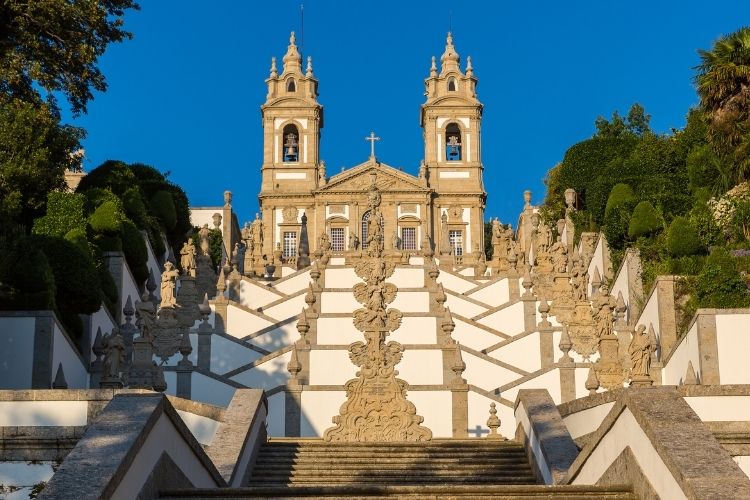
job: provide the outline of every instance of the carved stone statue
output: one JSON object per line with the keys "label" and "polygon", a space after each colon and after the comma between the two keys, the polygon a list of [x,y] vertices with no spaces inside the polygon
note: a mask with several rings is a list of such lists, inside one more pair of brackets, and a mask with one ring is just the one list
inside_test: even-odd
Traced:
{"label": "carved stone statue", "polygon": [[124,340],[118,328],[114,327],[111,334],[106,334],[102,339],[102,346],[104,351],[103,374],[103,379],[119,379],[121,371],[124,369],[126,348]]}
{"label": "carved stone statue", "polygon": [[645,377],[650,375],[650,371],[652,355],[656,350],[656,345],[652,338],[647,334],[645,325],[638,326],[629,346],[628,350],[632,365],[631,376],[643,376]]}
{"label": "carved stone statue", "polygon": [[323,232],[320,237],[319,240],[319,247],[321,251],[325,254],[330,252],[332,247],[332,244],[331,244],[329,235],[325,232]]}
{"label": "carved stone statue", "polygon": [[447,212],[443,212],[441,216],[441,239],[440,250],[441,254],[450,254],[451,249],[450,246],[449,234],[448,225],[448,217]]}
{"label": "carved stone statue", "polygon": [[256,213],[256,217],[251,226],[253,246],[254,246],[253,251],[254,255],[260,255],[262,253],[263,239],[263,224],[260,218],[258,213]]}
{"label": "carved stone statue", "polygon": [[587,298],[587,283],[586,274],[587,274],[579,257],[575,256],[573,260],[571,272],[572,274],[571,281],[573,289],[573,297],[574,301],[585,301]]}
{"label": "carved stone statue", "polygon": [[398,233],[398,229],[395,229],[393,233],[392,240],[393,249],[396,250],[400,250],[402,241]]}
{"label": "carved stone statue", "polygon": [[543,222],[539,224],[537,231],[537,248],[539,253],[543,253],[547,252],[552,244],[552,234],[550,229],[547,224]]}
{"label": "carved stone statue", "polygon": [[200,244],[201,255],[207,256],[210,255],[210,232],[207,222],[199,231],[199,240],[200,238],[199,246]]}
{"label": "carved stone statue", "polygon": [[160,307],[174,307],[176,304],[175,294],[176,280],[180,274],[175,268],[171,261],[167,261],[164,265],[164,272],[162,273],[160,293],[161,295],[161,300]]}
{"label": "carved stone statue", "polygon": [[596,336],[600,338],[606,336],[613,334],[613,324],[614,310],[616,306],[616,301],[609,293],[608,287],[606,283],[601,285],[599,292],[592,302],[592,307],[594,314],[594,318],[596,322]]}
{"label": "carved stone statue", "polygon": [[558,236],[554,244],[549,249],[552,259],[554,271],[558,273],[565,273],[567,270],[568,255],[567,257],[567,247],[563,244],[560,236]]}
{"label": "carved stone statue", "polygon": [[349,234],[349,250],[357,250],[359,247],[359,239],[354,231]]}
{"label": "carved stone statue", "polygon": [[181,258],[181,265],[184,275],[187,276],[195,277],[196,259],[195,261],[196,251],[192,238],[188,238],[187,242],[183,246],[180,252]]}

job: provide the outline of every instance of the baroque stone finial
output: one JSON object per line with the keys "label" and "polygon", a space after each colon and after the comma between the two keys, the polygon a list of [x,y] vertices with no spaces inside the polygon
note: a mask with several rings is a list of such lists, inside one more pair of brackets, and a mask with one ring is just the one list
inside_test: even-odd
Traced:
{"label": "baroque stone finial", "polygon": [[302,368],[300,363],[296,344],[292,344],[292,351],[290,359],[287,365],[287,369],[291,375],[291,378],[296,381]]}
{"label": "baroque stone finial", "polygon": [[313,56],[308,56],[307,58],[306,77],[311,77],[313,76],[312,57]]}
{"label": "baroque stone finial", "polygon": [[532,192],[529,190],[525,190],[523,194],[523,196],[525,207],[529,207],[530,205],[531,200],[532,196]]}
{"label": "baroque stone finial", "polygon": [[185,330],[181,338],[179,347],[179,351],[183,356],[183,360],[187,360],[187,357],[191,354],[193,349],[191,343],[189,334],[189,330]]}
{"label": "baroque stone finial", "polygon": [[465,384],[466,380],[462,378],[462,373],[466,370],[466,365],[462,358],[461,348],[459,343],[455,341],[455,357],[451,369],[454,373],[454,384]]}
{"label": "baroque stone finial", "polygon": [[276,64],[276,57],[272,57],[271,60],[270,76],[271,78],[275,78],[278,76]]}
{"label": "baroque stone finial", "polygon": [[63,371],[63,367],[61,363],[59,363],[56,373],[55,378],[52,384],[52,389],[68,389],[68,385]]}
{"label": "baroque stone finial", "polygon": [[230,208],[231,206],[232,198],[233,196],[231,191],[227,190],[225,191],[224,192],[224,208]]}
{"label": "baroque stone finial", "polygon": [[573,348],[571,337],[570,339],[569,331],[567,323],[564,323],[562,329],[560,341],[558,346],[563,353],[563,356],[557,362],[564,363],[570,363],[574,360],[570,357],[569,352]]}
{"label": "baroque stone finial", "polygon": [[601,275],[598,266],[595,266],[591,282],[592,288],[592,295],[597,293],[602,283]]}
{"label": "baroque stone finial", "polygon": [[223,297],[226,289],[226,279],[223,266],[221,267],[217,281],[217,286],[216,284],[217,292],[217,298]]}
{"label": "baroque stone finial", "polygon": [[489,439],[504,439],[503,436],[498,433],[498,428],[500,427],[501,423],[500,419],[497,415],[496,403],[491,401],[489,411],[490,416],[487,421],[487,426],[489,427],[490,431],[487,437]]}
{"label": "baroque stone finial", "polygon": [[467,58],[466,73],[467,76],[471,76],[473,73],[473,69],[471,56],[468,56]]}
{"label": "baroque stone finial", "polygon": [[585,384],[585,388],[589,391],[589,395],[593,395],[596,394],[597,390],[600,386],[600,384],[595,370],[592,364],[589,371]]}
{"label": "baroque stone finial", "polygon": [[309,342],[306,336],[309,331],[310,327],[305,310],[303,308],[298,318],[299,318],[296,327],[300,336],[300,341],[305,345],[309,345]]}
{"label": "baroque stone finial", "polygon": [[544,296],[542,296],[538,309],[540,313],[542,319],[539,324],[539,328],[547,328],[551,326],[551,324],[548,320],[548,316],[550,309],[549,303]]}
{"label": "baroque stone finial", "polygon": [[436,77],[437,75],[436,57],[432,56],[431,62],[430,73],[430,77]]}
{"label": "baroque stone finial", "polygon": [[525,297],[531,297],[532,295],[531,288],[532,290],[533,282],[531,276],[531,266],[530,264],[526,266],[525,271],[523,276],[522,285],[525,291],[523,295]]}
{"label": "baroque stone finial", "polygon": [[683,385],[699,385],[699,381],[691,361],[688,361],[687,369],[685,376],[683,380]]}

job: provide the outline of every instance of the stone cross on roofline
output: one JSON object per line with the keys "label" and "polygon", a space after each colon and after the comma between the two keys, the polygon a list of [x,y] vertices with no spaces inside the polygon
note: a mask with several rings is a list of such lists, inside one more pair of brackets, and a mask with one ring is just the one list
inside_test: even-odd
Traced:
{"label": "stone cross on roofline", "polygon": [[374,159],[375,157],[375,143],[376,141],[380,141],[382,139],[379,137],[375,136],[374,131],[371,131],[370,135],[369,136],[365,138],[365,140],[370,142],[371,144],[371,151],[370,158]]}

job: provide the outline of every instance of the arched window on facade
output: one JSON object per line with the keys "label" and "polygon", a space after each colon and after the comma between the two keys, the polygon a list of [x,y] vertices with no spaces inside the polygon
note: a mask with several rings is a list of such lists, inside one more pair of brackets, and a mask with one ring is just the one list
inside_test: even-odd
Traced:
{"label": "arched window on facade", "polygon": [[[367,248],[367,241],[369,229],[369,225],[371,222],[371,211],[368,211],[364,213],[361,219],[361,237],[360,241],[362,250],[363,249]],[[381,214],[381,216],[379,221],[381,229],[381,233],[384,226],[384,221]]]}
{"label": "arched window on facade", "polygon": [[457,84],[455,78],[451,77],[448,81],[448,91],[451,92],[455,92],[457,89]]}
{"label": "arched window on facade", "polygon": [[283,162],[299,162],[299,135],[297,127],[293,124],[289,124],[283,128]]}
{"label": "arched window on facade", "polygon": [[447,161],[460,161],[462,158],[462,154],[461,131],[456,123],[449,123],[445,129],[446,141],[446,157]]}
{"label": "arched window on facade", "polygon": [[296,91],[296,87],[295,80],[292,78],[290,78],[287,82],[287,91],[290,92],[294,92]]}

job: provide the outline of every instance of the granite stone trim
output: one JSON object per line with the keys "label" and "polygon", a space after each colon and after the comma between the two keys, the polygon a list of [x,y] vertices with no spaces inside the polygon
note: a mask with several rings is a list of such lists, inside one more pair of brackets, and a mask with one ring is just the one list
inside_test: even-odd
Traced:
{"label": "granite stone trim", "polygon": [[630,388],[622,391],[614,406],[570,468],[564,482],[568,484],[572,483],[593,452],[621,415],[627,408],[650,441],[654,449],[688,498],[696,499],[731,498],[750,498],[750,480],[732,459],[674,387],[656,386],[647,388]]}
{"label": "granite stone trim", "polygon": [[[522,406],[534,436],[524,429],[526,440],[525,446],[527,455],[531,461],[539,467],[543,466],[548,469],[552,484],[561,484],[569,468],[578,455],[578,449],[568,431],[557,408],[547,390],[543,389],[521,389],[518,394],[514,407],[516,413]],[[536,454],[534,450],[538,450],[543,460],[543,465]],[[538,477],[544,477],[540,468]]]}
{"label": "granite stone trim", "polygon": [[558,410],[563,417],[573,414],[617,400],[624,389],[614,389],[616,390],[602,392],[565,402],[558,405]]}
{"label": "granite stone trim", "polygon": [[[301,290],[293,293],[282,297],[271,302],[261,307],[257,308],[256,312],[262,314],[262,317],[274,319],[262,313],[265,310],[270,309],[289,300],[305,294],[309,291],[306,287]],[[245,309],[249,311],[253,311],[253,310],[236,302],[231,302],[232,304]],[[278,321],[276,318],[274,321]]]}
{"label": "granite stone trim", "polygon": [[88,428],[84,435],[62,463],[38,498],[109,498],[115,491],[133,464],[138,453],[148,439],[153,427],[163,415],[167,417],[185,442],[215,481],[217,486],[222,486],[226,483],[164,394],[117,394]]}
{"label": "granite stone trim", "polygon": [[166,396],[174,408],[178,410],[205,417],[217,421],[222,421],[225,417],[226,410],[224,408],[206,403],[187,399],[180,398],[175,396],[168,395]]}
{"label": "granite stone trim", "polygon": [[697,320],[698,324],[697,331],[700,379],[702,384],[711,385],[720,385],[720,371],[716,319],[716,315],[700,315]]}
{"label": "granite stone trim", "polygon": [[[266,441],[265,419],[268,413],[268,402],[263,390],[259,389],[238,389],[235,393],[227,408],[223,419],[207,452],[220,474],[228,484],[237,486],[246,484],[246,477],[252,468],[260,445]],[[241,459],[247,450],[251,453],[250,463],[245,465],[245,470],[237,470],[243,464]],[[257,435],[253,436],[251,432],[257,425],[261,426]]]}

